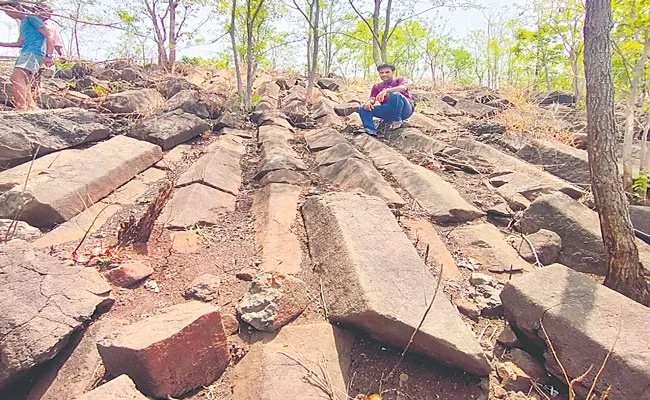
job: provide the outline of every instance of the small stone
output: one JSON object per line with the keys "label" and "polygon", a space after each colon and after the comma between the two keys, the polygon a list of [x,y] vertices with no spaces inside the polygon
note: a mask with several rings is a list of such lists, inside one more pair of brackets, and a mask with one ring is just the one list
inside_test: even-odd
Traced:
{"label": "small stone", "polygon": [[514,347],[519,345],[519,341],[516,335],[510,326],[506,326],[502,332],[501,332],[497,338],[497,342],[498,342],[507,347]]}
{"label": "small stone", "polygon": [[545,369],[542,364],[538,361],[532,356],[524,351],[516,348],[510,349],[510,357],[513,363],[523,370],[526,374],[535,380],[541,383],[545,383],[549,379]]}
{"label": "small stone", "polygon": [[536,262],[536,255],[542,265],[548,265],[554,263],[558,260],[562,245],[561,237],[556,233],[550,230],[540,229],[539,231],[528,236],[526,236],[536,251],[534,253],[529,244],[526,240],[522,238],[521,242],[517,241],[516,247],[523,259],[531,263]]}
{"label": "small stone", "polygon": [[206,302],[210,302],[216,300],[221,282],[220,278],[211,274],[202,274],[193,280],[188,288],[185,289],[183,296],[188,299],[194,299]]}
{"label": "small stone", "polygon": [[104,273],[104,276],[112,283],[117,286],[124,287],[132,286],[151,275],[154,271],[152,267],[139,261],[130,261],[108,271]]}
{"label": "small stone", "polygon": [[224,327],[224,331],[227,335],[231,335],[237,333],[239,330],[239,322],[235,316],[231,314],[223,314],[222,317],[222,322]]}
{"label": "small stone", "polygon": [[494,397],[499,398],[505,398],[507,394],[507,391],[502,387],[498,385],[495,385],[493,389]]}
{"label": "small stone", "polygon": [[456,300],[455,304],[457,308],[460,313],[466,316],[474,321],[477,321],[480,315],[480,311],[474,303],[464,300]]}
{"label": "small stone", "polygon": [[503,387],[507,390],[518,391],[528,391],[531,384],[531,377],[524,372],[523,370],[513,363],[508,361],[504,363],[498,363],[496,369],[497,369],[497,373],[502,380]]}
{"label": "small stone", "polygon": [[138,391],[134,383],[128,375],[123,374],[108,382],[77,398],[77,400],[145,400],[148,398]]}
{"label": "small stone", "polygon": [[306,308],[308,303],[307,288],[306,284],[298,278],[277,273],[264,273],[253,280],[251,288],[243,297],[237,308],[239,314],[242,320],[258,330],[273,332],[287,324],[300,315]]}
{"label": "small stone", "polygon": [[469,280],[471,285],[475,286],[492,285],[492,286],[496,284],[496,279],[490,275],[485,274],[476,272],[474,272]]}
{"label": "small stone", "polygon": [[247,268],[240,271],[236,274],[236,278],[237,278],[244,281],[251,281],[258,275],[259,271],[251,268]]}

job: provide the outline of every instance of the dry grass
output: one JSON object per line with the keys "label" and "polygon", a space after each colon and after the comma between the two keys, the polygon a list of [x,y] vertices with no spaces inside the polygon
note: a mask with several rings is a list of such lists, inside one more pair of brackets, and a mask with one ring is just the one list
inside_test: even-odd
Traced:
{"label": "dry grass", "polygon": [[574,132],[571,131],[570,124],[563,120],[556,112],[551,109],[543,108],[531,102],[528,93],[524,90],[516,88],[505,88],[500,91],[512,103],[512,107],[504,110],[494,118],[506,125],[508,134],[520,134],[535,138],[556,140],[566,144],[572,145],[574,140]]}

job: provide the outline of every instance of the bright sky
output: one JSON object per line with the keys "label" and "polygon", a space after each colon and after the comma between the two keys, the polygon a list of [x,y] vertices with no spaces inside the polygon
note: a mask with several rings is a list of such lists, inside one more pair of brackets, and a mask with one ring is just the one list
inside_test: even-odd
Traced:
{"label": "bright sky", "polygon": [[[485,15],[504,13],[513,14],[517,7],[527,5],[531,0],[476,0],[472,2],[484,10],[442,9],[436,11],[440,17],[436,20],[444,23],[448,32],[452,34],[455,39],[462,40],[472,30],[485,28],[487,24]],[[87,58],[100,60],[108,58],[119,42],[120,31],[102,29],[102,34],[86,35],[82,47],[82,55]],[[195,56],[207,58],[214,56],[229,45],[226,37],[219,43],[210,45],[194,46],[180,51],[180,55]],[[16,40],[18,36],[18,27],[16,23],[0,11],[0,42],[11,42]],[[304,44],[291,47],[291,52],[296,54],[288,54],[288,58],[300,59]],[[0,48],[0,55],[16,55],[18,50],[12,49]],[[426,0],[421,0],[415,8],[416,12],[428,8]],[[64,43],[70,39],[63,34]],[[283,23],[278,26],[287,26],[291,24]],[[425,16],[429,18],[434,16],[430,13]]]}

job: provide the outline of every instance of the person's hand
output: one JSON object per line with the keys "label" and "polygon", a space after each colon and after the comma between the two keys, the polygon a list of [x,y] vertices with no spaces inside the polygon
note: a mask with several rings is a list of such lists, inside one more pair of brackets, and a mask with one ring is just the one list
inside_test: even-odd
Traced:
{"label": "person's hand", "polygon": [[52,67],[50,66],[54,65],[54,61],[52,57],[45,56],[44,60],[44,64],[48,67]]}
{"label": "person's hand", "polygon": [[374,106],[374,102],[372,101],[368,101],[368,102],[364,104],[364,108],[366,111],[370,111],[372,110]]}
{"label": "person's hand", "polygon": [[384,88],[376,97],[376,100],[380,102],[380,103],[383,102],[388,93]]}

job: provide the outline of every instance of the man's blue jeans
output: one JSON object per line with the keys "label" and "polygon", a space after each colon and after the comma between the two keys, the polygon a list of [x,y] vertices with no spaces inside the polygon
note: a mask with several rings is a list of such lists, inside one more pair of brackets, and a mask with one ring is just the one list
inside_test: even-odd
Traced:
{"label": "man's blue jeans", "polygon": [[370,112],[364,109],[363,104],[359,109],[359,114],[365,129],[375,133],[377,129],[374,122],[373,117],[377,117],[390,122],[402,121],[410,117],[413,112],[413,107],[404,95],[397,92],[388,93],[388,100],[384,105],[375,106]]}

